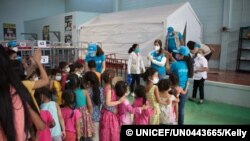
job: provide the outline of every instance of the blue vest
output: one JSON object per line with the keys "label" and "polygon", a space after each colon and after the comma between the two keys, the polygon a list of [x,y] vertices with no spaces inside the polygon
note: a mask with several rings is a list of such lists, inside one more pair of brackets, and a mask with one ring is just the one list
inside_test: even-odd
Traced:
{"label": "blue vest", "polygon": [[[155,64],[151,62],[151,68],[152,68],[156,69],[159,75],[166,74],[166,69],[164,64],[164,66],[160,66]],[[155,51],[151,53],[151,57],[152,56],[154,60],[161,62],[163,58],[164,57],[166,57],[162,54],[161,53],[158,57],[158,53]]]}

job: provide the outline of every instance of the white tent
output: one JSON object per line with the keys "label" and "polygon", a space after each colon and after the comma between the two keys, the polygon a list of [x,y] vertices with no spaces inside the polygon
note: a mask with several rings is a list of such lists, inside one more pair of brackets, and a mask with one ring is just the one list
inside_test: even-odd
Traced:
{"label": "white tent", "polygon": [[105,53],[105,54],[116,53],[118,57],[124,59],[128,58],[128,50],[132,45],[134,43],[138,43],[141,49],[141,53],[145,59],[149,51],[153,50],[153,43],[155,39],[160,39],[165,43],[165,37],[167,33],[167,27],[172,26],[177,31],[181,32],[185,37],[185,41],[192,40],[199,42],[201,42],[202,38],[202,25],[197,16],[188,2],[185,3],[147,8],[143,9],[119,12],[106,14],[102,14],[84,24],[79,27],[79,41],[84,43],[89,42],[100,42]]}

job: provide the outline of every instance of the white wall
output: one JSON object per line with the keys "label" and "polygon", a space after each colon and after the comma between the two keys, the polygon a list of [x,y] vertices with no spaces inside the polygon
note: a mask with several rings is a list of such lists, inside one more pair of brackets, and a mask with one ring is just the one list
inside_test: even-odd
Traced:
{"label": "white wall", "polygon": [[0,41],[3,40],[3,23],[11,23],[16,24],[16,31],[17,39],[24,39],[23,35],[20,34],[24,32],[24,21],[48,16],[55,15],[62,13],[64,13],[65,8],[65,4],[64,0],[0,0]]}
{"label": "white wall", "polygon": [[97,12],[102,13],[113,12],[113,0],[65,0],[65,12],[80,11]]}
{"label": "white wall", "polygon": [[[50,31],[59,31],[61,34],[61,42],[64,42],[64,28],[65,16],[73,15],[71,16],[73,16],[72,27],[73,27],[72,34],[72,38],[73,44],[77,42],[77,27],[85,22],[99,14],[97,13],[86,12],[82,12],[76,11],[78,12],[71,12],[63,14],[58,15],[56,16],[52,16],[44,18],[36,19],[27,21],[26,20],[24,25],[25,27],[25,32],[30,33],[28,32],[37,33],[38,35],[38,39],[42,40],[42,34],[43,26],[49,25],[50,27]],[[51,33],[50,34],[50,41],[55,42],[57,42],[57,38]]]}

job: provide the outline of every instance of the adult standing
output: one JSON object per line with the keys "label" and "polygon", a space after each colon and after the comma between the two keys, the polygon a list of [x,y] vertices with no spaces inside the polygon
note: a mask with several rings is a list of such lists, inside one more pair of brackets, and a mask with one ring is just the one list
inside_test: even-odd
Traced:
{"label": "adult standing", "polygon": [[[87,63],[91,60],[94,60],[96,64],[96,71],[100,73],[103,73],[105,71],[106,65],[106,58],[103,51],[100,46],[95,43],[90,43],[88,46],[88,53],[85,59],[86,64]],[[87,64],[86,66],[88,66]]]}
{"label": "adult standing", "polygon": [[168,29],[166,30],[168,30],[165,43],[165,48],[168,52],[173,53],[173,50],[179,49],[179,47],[184,45],[183,35],[179,32],[175,31],[173,27],[168,27]]}
{"label": "adult standing", "polygon": [[128,54],[129,52],[128,69],[128,75],[131,75],[132,80],[130,86],[130,93],[132,94],[134,90],[134,87],[135,81],[137,86],[141,85],[140,84],[140,77],[141,73],[144,73],[145,72],[145,68],[142,57],[140,53],[140,49],[138,44],[133,44],[131,48],[129,49]]}
{"label": "adult standing", "polygon": [[[185,46],[181,46],[178,50],[174,50],[174,51],[176,54],[176,56],[177,60],[170,65],[171,64],[167,64],[168,69],[170,72],[175,74],[179,79],[179,85],[183,90],[186,89],[188,78],[192,78],[193,76],[193,67],[192,58],[191,58],[189,49]],[[179,125],[183,125],[184,121],[184,110],[186,99],[187,101],[188,94],[184,94],[186,95],[180,95],[179,98],[180,99],[178,107],[179,107],[178,112],[178,123]]]}
{"label": "adult standing", "polygon": [[204,56],[207,60],[208,61],[209,61],[214,51],[215,50],[211,47],[207,45],[203,44],[199,44],[193,41],[188,41],[187,45],[190,50],[191,53],[195,55],[198,53],[198,50],[202,50]]}
{"label": "adult standing", "polygon": [[162,45],[162,41],[158,39],[157,38],[154,42],[155,47],[154,50],[155,51],[150,52],[148,56],[148,60],[150,61],[151,67],[151,68],[155,68],[153,69],[157,70],[159,77],[159,79],[163,79],[166,75],[166,70],[165,66],[166,62],[166,58],[163,51]]}
{"label": "adult standing", "polygon": [[198,50],[198,51],[195,58],[194,59],[194,75],[193,80],[194,78],[193,91],[192,98],[190,98],[191,101],[195,101],[196,96],[197,92],[198,87],[199,89],[200,99],[198,103],[201,104],[203,103],[204,99],[204,83],[207,78],[208,64],[207,59],[202,55],[204,54],[202,50]]}

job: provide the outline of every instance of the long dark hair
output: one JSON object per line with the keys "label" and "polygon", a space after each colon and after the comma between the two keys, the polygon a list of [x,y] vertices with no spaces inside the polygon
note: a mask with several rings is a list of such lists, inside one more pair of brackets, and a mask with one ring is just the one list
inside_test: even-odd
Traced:
{"label": "long dark hair", "polygon": [[162,54],[163,53],[162,42],[160,39],[156,39],[154,42],[154,44],[158,43],[160,45],[160,49],[158,53],[158,56]]}
{"label": "long dark hair", "polygon": [[83,79],[86,87],[86,85],[89,85],[91,88],[92,86],[93,96],[93,103],[99,107],[100,109],[101,103],[101,98],[100,93],[101,95],[100,88],[100,84],[96,74],[94,72],[90,71],[89,71],[85,73],[83,77]]}
{"label": "long dark hair", "polygon": [[126,82],[122,81],[118,81],[115,86],[115,91],[117,96],[120,97],[124,96],[127,91],[128,84]]}
{"label": "long dark hair", "polygon": [[150,77],[152,77],[157,71],[156,70],[152,68],[148,68],[144,74],[143,73],[143,77],[142,75],[144,81],[146,82],[150,81],[149,78]]}
{"label": "long dark hair", "polygon": [[146,104],[147,99],[146,96],[146,90],[145,86],[141,85],[138,85],[135,89],[135,91],[134,92],[137,98],[143,98],[143,104]]}
{"label": "long dark hair", "polygon": [[133,52],[136,48],[138,45],[139,44],[133,44],[132,47],[129,48],[128,52],[129,54]]}
{"label": "long dark hair", "polygon": [[66,89],[76,90],[74,89],[80,88],[81,82],[81,81],[76,74],[70,74],[67,79],[66,82],[66,87],[65,85]]}
{"label": "long dark hair", "polygon": [[99,56],[104,55],[104,51],[102,49],[98,44],[97,47],[96,56]]}
{"label": "long dark hair", "polygon": [[34,103],[28,91],[22,83],[20,79],[14,71],[12,66],[11,65],[9,58],[3,47],[0,44],[0,67],[1,65],[0,74],[0,94],[0,104],[1,102],[0,111],[0,125],[1,129],[5,136],[8,141],[16,141],[17,136],[16,134],[16,130],[14,125],[14,121],[13,119],[15,115],[13,114],[15,109],[12,102],[12,97],[10,91],[10,87],[12,86],[14,87],[16,91],[15,95],[19,95],[24,109],[24,132],[26,133],[26,136],[28,136],[28,131],[30,131],[30,129],[34,129],[36,132],[36,130],[33,125],[32,126],[30,115],[27,107],[27,103],[38,115],[38,109],[36,108]]}
{"label": "long dark hair", "polygon": [[106,69],[108,70],[105,70],[101,77],[102,77],[103,81],[105,82],[103,83],[109,83],[112,87],[112,80],[115,76],[115,71],[110,69]]}
{"label": "long dark hair", "polygon": [[73,118],[74,114],[75,106],[74,107],[75,99],[75,95],[73,91],[69,89],[64,91],[63,90],[62,97],[63,103],[63,107],[69,107],[72,111],[71,116],[70,114],[69,118]]}

